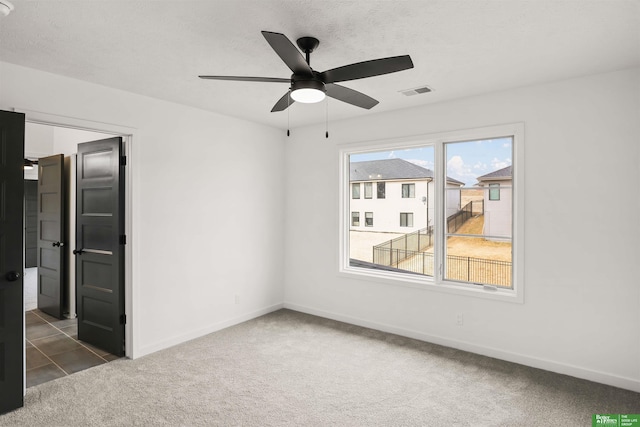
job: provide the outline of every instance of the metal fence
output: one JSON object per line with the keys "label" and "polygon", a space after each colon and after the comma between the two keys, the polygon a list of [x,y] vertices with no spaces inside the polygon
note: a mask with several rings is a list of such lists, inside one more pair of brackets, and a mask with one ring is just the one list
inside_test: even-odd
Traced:
{"label": "metal fence", "polygon": [[[399,237],[380,244],[373,247],[373,255],[374,263],[384,265],[392,265],[393,262],[397,262],[403,260],[398,258],[400,255],[406,258],[407,254],[414,252],[421,252],[427,249],[433,245],[433,227],[431,226]],[[386,253],[388,257],[385,262],[376,262],[376,249],[381,249],[378,253],[379,257]]]}
{"label": "metal fence", "polygon": [[[477,258],[448,255],[446,261],[446,279],[482,284],[488,284],[502,287],[511,288],[512,262]],[[434,274],[434,257],[432,253],[414,251],[397,248],[387,248],[374,246],[373,263],[396,268],[400,270],[431,276]]]}
{"label": "metal fence", "polygon": [[454,214],[450,215],[447,219],[447,233],[454,233],[469,219],[473,216],[473,201],[470,201],[460,210]]}

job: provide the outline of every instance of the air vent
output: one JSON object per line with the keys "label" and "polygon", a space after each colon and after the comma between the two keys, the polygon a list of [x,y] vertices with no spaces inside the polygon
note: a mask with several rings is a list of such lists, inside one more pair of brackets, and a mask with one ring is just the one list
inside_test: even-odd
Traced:
{"label": "air vent", "polygon": [[418,87],[399,91],[401,93],[407,96],[411,96],[419,94],[428,93],[433,91],[434,90],[427,86],[420,86],[422,87]]}

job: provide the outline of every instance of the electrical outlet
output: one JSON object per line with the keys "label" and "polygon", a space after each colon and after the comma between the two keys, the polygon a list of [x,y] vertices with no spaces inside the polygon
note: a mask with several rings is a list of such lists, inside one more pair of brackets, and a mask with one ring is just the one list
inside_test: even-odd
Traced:
{"label": "electrical outlet", "polygon": [[463,326],[464,322],[463,313],[458,313],[456,317],[456,325],[459,326]]}
{"label": "electrical outlet", "polygon": [[240,304],[240,297],[239,295],[235,295],[235,304],[238,305]]}

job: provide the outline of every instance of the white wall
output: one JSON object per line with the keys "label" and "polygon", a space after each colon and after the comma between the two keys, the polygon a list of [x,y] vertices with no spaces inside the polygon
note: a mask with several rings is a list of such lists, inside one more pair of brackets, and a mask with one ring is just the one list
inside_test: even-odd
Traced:
{"label": "white wall", "polygon": [[30,123],[25,126],[25,157],[32,159],[48,156],[53,154],[54,134],[54,127],[38,124]]}
{"label": "white wall", "polygon": [[80,143],[98,140],[112,137],[113,135],[76,129],[60,127],[55,127],[53,131],[54,140],[53,143],[53,154],[63,154],[65,157],[77,153],[77,145]]}
{"label": "white wall", "polygon": [[[286,223],[285,306],[304,311],[398,333],[640,391],[640,251],[640,234],[638,184],[640,180],[640,70],[635,69],[479,96],[424,107],[377,114],[332,124],[331,137],[326,141],[322,125],[296,129],[286,144],[286,167],[287,178]],[[398,286],[338,275],[339,191],[338,149],[350,142],[387,139],[518,122],[525,123],[525,266],[524,304],[513,303]],[[457,327],[454,323],[459,312],[464,314],[464,327]],[[305,194],[315,194],[312,200],[303,199]],[[305,167],[312,158],[315,168]],[[625,209],[617,208],[623,199]]]}
{"label": "white wall", "polygon": [[[133,235],[128,240],[127,250],[133,251],[133,311],[128,317],[133,323],[133,355],[137,357],[280,307],[283,300],[284,148],[282,131],[257,124],[30,69],[0,62],[0,108],[13,108],[58,115],[62,119],[75,118],[133,128],[133,140],[129,168],[133,182]],[[194,159],[202,166],[194,168]]]}

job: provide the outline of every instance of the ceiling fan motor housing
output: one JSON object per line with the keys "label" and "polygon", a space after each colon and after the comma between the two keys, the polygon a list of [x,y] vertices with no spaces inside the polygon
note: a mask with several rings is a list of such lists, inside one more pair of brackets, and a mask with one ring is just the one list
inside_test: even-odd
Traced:
{"label": "ceiling fan motor housing", "polygon": [[293,74],[291,78],[291,90],[292,92],[299,89],[312,89],[319,90],[326,93],[325,85],[319,77],[315,75],[311,76],[302,76]]}

